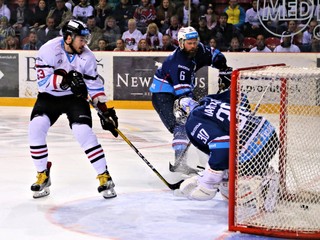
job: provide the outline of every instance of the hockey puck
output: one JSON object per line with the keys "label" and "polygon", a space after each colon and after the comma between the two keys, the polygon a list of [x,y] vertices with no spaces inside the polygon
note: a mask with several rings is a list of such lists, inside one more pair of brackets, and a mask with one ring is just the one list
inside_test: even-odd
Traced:
{"label": "hockey puck", "polygon": [[309,206],[304,204],[300,205],[301,208],[305,210],[308,210],[309,208]]}

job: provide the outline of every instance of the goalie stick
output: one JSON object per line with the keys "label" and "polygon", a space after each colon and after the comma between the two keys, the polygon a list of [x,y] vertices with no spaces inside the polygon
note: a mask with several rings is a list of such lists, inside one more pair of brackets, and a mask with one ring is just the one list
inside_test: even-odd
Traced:
{"label": "goalie stick", "polygon": [[[172,190],[179,189],[179,188],[181,184],[184,180],[178,181],[180,182],[174,183],[172,184],[167,181],[155,168],[144,156],[134,145],[118,128],[115,129],[122,138],[136,153],[148,166],[148,167],[152,169],[153,171],[163,182],[168,187]],[[91,100],[89,100],[89,102],[96,110],[99,114],[99,117],[102,116],[101,110],[95,107],[94,106]]]}

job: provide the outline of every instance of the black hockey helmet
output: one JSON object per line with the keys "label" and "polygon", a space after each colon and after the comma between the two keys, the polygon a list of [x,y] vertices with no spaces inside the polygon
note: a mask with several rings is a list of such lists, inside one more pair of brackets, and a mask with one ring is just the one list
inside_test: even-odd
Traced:
{"label": "black hockey helmet", "polygon": [[71,20],[67,22],[66,23],[62,28],[62,32],[64,40],[66,40],[69,34],[73,39],[76,36],[84,36],[86,39],[88,45],[91,39],[91,35],[90,31],[84,23],[78,20]]}

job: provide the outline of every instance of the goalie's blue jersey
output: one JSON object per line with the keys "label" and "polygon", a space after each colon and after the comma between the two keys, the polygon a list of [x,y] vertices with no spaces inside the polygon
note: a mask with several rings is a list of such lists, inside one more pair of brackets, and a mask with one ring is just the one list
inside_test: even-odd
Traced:
{"label": "goalie's blue jersey", "polygon": [[198,45],[198,50],[195,56],[191,58],[182,50],[178,48],[169,55],[163,63],[157,70],[153,78],[153,81],[149,90],[153,93],[164,92],[171,93],[176,96],[188,95],[193,92],[195,77],[195,73],[201,68],[205,66],[209,66],[214,67],[222,61],[226,61],[224,55],[218,50],[212,50],[200,43]]}
{"label": "goalie's blue jersey", "polygon": [[[200,100],[200,104],[193,109],[189,115],[185,126],[188,137],[194,146],[195,146],[202,151],[210,155],[209,160],[209,164],[213,170],[225,170],[228,166],[228,157],[230,126],[230,91],[226,91],[221,94],[217,94],[209,95]],[[269,151],[273,153],[276,151],[278,146],[276,136],[275,129],[263,116],[254,116],[251,113],[247,99],[244,95],[240,105],[242,105],[237,111],[238,124],[237,127],[240,131],[239,137],[241,148],[239,162],[245,162],[254,158],[264,151]]]}

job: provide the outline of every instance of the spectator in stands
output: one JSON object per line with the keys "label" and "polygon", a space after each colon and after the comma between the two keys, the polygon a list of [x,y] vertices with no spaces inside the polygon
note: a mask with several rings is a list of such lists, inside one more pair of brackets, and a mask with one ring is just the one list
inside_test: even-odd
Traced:
{"label": "spectator in stands", "polygon": [[140,39],[138,43],[138,51],[150,51],[150,47],[146,40],[147,39]]}
{"label": "spectator in stands", "polygon": [[293,20],[289,20],[291,21],[288,21],[288,26],[287,31],[292,33],[293,37],[292,39],[293,43],[299,47],[302,43],[302,39],[303,35],[302,31],[299,30],[301,30],[299,26],[298,28],[297,21]]}
{"label": "spectator in stands", "polygon": [[136,21],[138,30],[139,30],[144,34],[146,31],[148,25],[156,20],[156,12],[154,7],[150,2],[150,0],[141,0],[141,4],[136,8],[134,14],[134,18]]}
{"label": "spectator in stands", "polygon": [[[76,4],[72,1],[74,0],[67,0],[65,1],[65,5],[72,13],[73,11],[73,10]],[[77,2],[78,4],[78,1]]]}
{"label": "spectator in stands", "polygon": [[216,39],[215,38],[211,38],[209,42],[209,46],[213,52],[215,50],[217,46]]}
{"label": "spectator in stands", "polygon": [[65,5],[65,0],[55,0],[56,4],[56,6],[49,11],[48,17],[53,17],[55,22],[55,28],[60,29],[65,25],[65,23],[71,19],[72,19],[72,13]]}
{"label": "spectator in stands", "polygon": [[59,36],[59,30],[58,30],[54,27],[55,25],[54,18],[52,17],[48,17],[46,21],[46,25],[38,30],[37,33],[37,37],[39,41],[40,41],[42,45],[48,41],[58,36]]}
{"label": "spectator in stands", "polygon": [[245,14],[244,37],[252,37],[256,38],[259,34],[262,34],[263,30],[263,26],[261,26],[261,25],[258,14],[257,5],[257,1],[259,0],[253,0],[252,3],[252,7],[247,10]]}
{"label": "spectator in stands", "polygon": [[[122,33],[128,30],[128,21],[133,18],[134,10],[133,6],[129,2],[129,0],[120,0],[120,2],[116,7],[114,11],[114,15],[118,24],[120,28]],[[127,46],[128,48],[128,45]]]}
{"label": "spectator in stands", "polygon": [[212,30],[212,35],[216,40],[217,44],[217,48],[221,51],[226,51],[230,46],[231,39],[234,37],[239,37],[237,38],[241,41],[243,40],[243,36],[240,32],[238,28],[236,28],[233,24],[227,23],[228,17],[228,15],[224,12],[220,14],[217,26]]}
{"label": "spectator in stands", "polygon": [[205,15],[207,23],[207,26],[209,30],[212,30],[217,24],[217,16],[214,12],[214,9],[212,4],[209,4],[206,10],[206,14]]}
{"label": "spectator in stands", "polygon": [[[112,15],[113,11],[112,12],[112,8],[107,2],[107,0],[99,0],[99,2],[95,7],[96,23],[98,27],[102,29],[105,28],[105,21],[108,16]],[[129,0],[125,0],[127,1]]]}
{"label": "spectator in stands", "polygon": [[179,46],[178,37],[178,33],[181,26],[179,22],[178,17],[179,16],[175,15],[170,18],[170,25],[168,29],[166,30],[165,34],[167,34],[171,37],[173,45],[175,45],[177,47]]}
{"label": "spectator in stands", "polygon": [[162,0],[160,5],[156,8],[156,15],[157,23],[161,33],[165,33],[166,29],[168,29],[170,25],[170,18],[175,14],[175,10],[174,6],[176,6],[172,4],[170,0]]}
{"label": "spectator in stands", "polygon": [[116,49],[115,47],[114,51],[130,51],[130,49],[126,48],[126,44],[125,43],[122,39],[118,39],[116,42]]}
{"label": "spectator in stands", "polygon": [[90,5],[90,1],[89,3],[88,0],[80,0],[80,3],[74,7],[73,12],[73,18],[81,21],[85,23],[86,22],[88,17],[93,16],[94,16],[94,10],[93,6]]}
{"label": "spectator in stands", "polygon": [[296,52],[294,53],[300,52],[300,50],[298,46],[293,43],[292,36],[290,32],[286,31],[284,32],[283,33],[281,39],[281,44],[277,46],[276,47],[273,51],[274,52]]}
{"label": "spectator in stands", "polygon": [[249,51],[252,52],[270,52],[268,53],[272,52],[271,49],[266,46],[265,41],[265,37],[261,34],[256,37],[256,47],[253,48]]}
{"label": "spectator in stands", "polygon": [[7,50],[16,50],[20,49],[20,46],[19,39],[16,37],[9,35],[5,40],[5,44],[4,49]]}
{"label": "spectator in stands", "polygon": [[23,46],[23,50],[39,50],[39,49],[42,45],[43,44],[39,41],[38,40],[37,35],[35,31],[30,31],[28,38],[27,44],[26,42]]}
{"label": "spectator in stands", "polygon": [[121,38],[123,39],[126,44],[126,47],[131,50],[135,51],[138,50],[138,43],[140,39],[141,39],[143,35],[142,35],[141,31],[138,30],[136,26],[136,22],[135,19],[129,19],[128,24],[128,30],[123,33]]}
{"label": "spectator in stands", "polygon": [[150,47],[150,50],[157,50],[161,49],[163,45],[162,40],[163,35],[159,30],[159,29],[156,23],[150,23],[147,28],[147,29],[146,33],[142,36],[142,39],[146,39],[147,42]]}
{"label": "spectator in stands", "polygon": [[[192,4],[191,5],[190,13],[191,15],[189,20],[189,0],[184,0],[183,2],[183,6],[179,7],[177,10],[177,15],[180,23],[185,27],[190,25],[195,28],[199,27],[198,26],[198,22],[199,16],[197,8]],[[190,19],[190,24],[189,22]]]}
{"label": "spectator in stands", "polygon": [[199,20],[199,28],[198,26],[197,31],[199,35],[200,40],[204,45],[208,45],[210,40],[211,32],[207,27],[206,17],[205,16],[201,16]]}
{"label": "spectator in stands", "polygon": [[98,48],[98,43],[99,39],[103,38],[103,32],[101,28],[96,25],[96,20],[94,16],[91,16],[87,18],[87,23],[86,21],[87,27],[90,31],[91,35],[91,40],[88,46],[91,50]]}
{"label": "spectator in stands", "polygon": [[121,36],[121,31],[119,27],[116,23],[116,21],[114,17],[112,16],[110,16],[106,18],[105,23],[105,27],[103,30],[103,38],[107,40],[109,44],[109,46],[113,48],[112,51],[116,46],[116,42]]}
{"label": "spectator in stands", "polygon": [[112,9],[112,11],[114,11],[119,2],[119,0],[108,0],[108,6],[109,4]]}
{"label": "spectator in stands", "polygon": [[7,5],[4,4],[4,0],[0,0],[0,18],[5,16],[8,20],[10,23],[11,16],[11,12],[9,8],[8,9]]}
{"label": "spectator in stands", "polygon": [[312,47],[312,45],[314,34],[314,30],[315,28],[318,24],[316,20],[311,20],[307,28],[303,33],[302,40],[302,45],[300,47],[302,52],[310,52]]}
{"label": "spectator in stands", "polygon": [[240,41],[237,37],[234,37],[231,39],[230,46],[227,51],[230,52],[242,52],[246,51],[244,50]]}
{"label": "spectator in stands", "polygon": [[47,4],[45,0],[39,0],[37,5],[35,7],[34,19],[34,23],[33,28],[37,30],[40,28],[45,26],[46,24],[46,19],[48,15],[49,11]]}
{"label": "spectator in stands", "polygon": [[92,50],[96,51],[113,51],[114,48],[109,46],[108,41],[102,38],[98,40],[98,47],[95,49]]}
{"label": "spectator in stands", "polygon": [[173,51],[177,48],[176,46],[172,44],[172,40],[170,36],[166,34],[164,34],[162,38],[162,41],[163,45],[161,49],[159,50],[162,51],[168,51],[172,52]]}
{"label": "spectator in stands", "polygon": [[8,36],[14,36],[15,38],[15,31],[10,25],[8,20],[6,16],[2,16],[0,19],[0,48],[3,49],[5,48],[5,45],[6,41],[5,41]]}
{"label": "spectator in stands", "polygon": [[320,52],[320,41],[317,37],[316,39],[315,36],[313,36],[312,41],[311,48],[311,52]]}
{"label": "spectator in stands", "polygon": [[229,0],[229,5],[224,11],[228,16],[228,23],[232,24],[236,27],[241,31],[242,31],[245,23],[245,18],[246,14],[244,8],[243,8],[239,5],[237,0]]}
{"label": "spectator in stands", "polygon": [[20,36],[20,41],[26,37],[27,36],[28,36],[29,31],[29,27],[33,25],[34,19],[34,14],[30,8],[26,5],[26,0],[18,0],[18,4],[17,8],[14,9],[11,15],[11,23],[16,32],[16,35]]}

